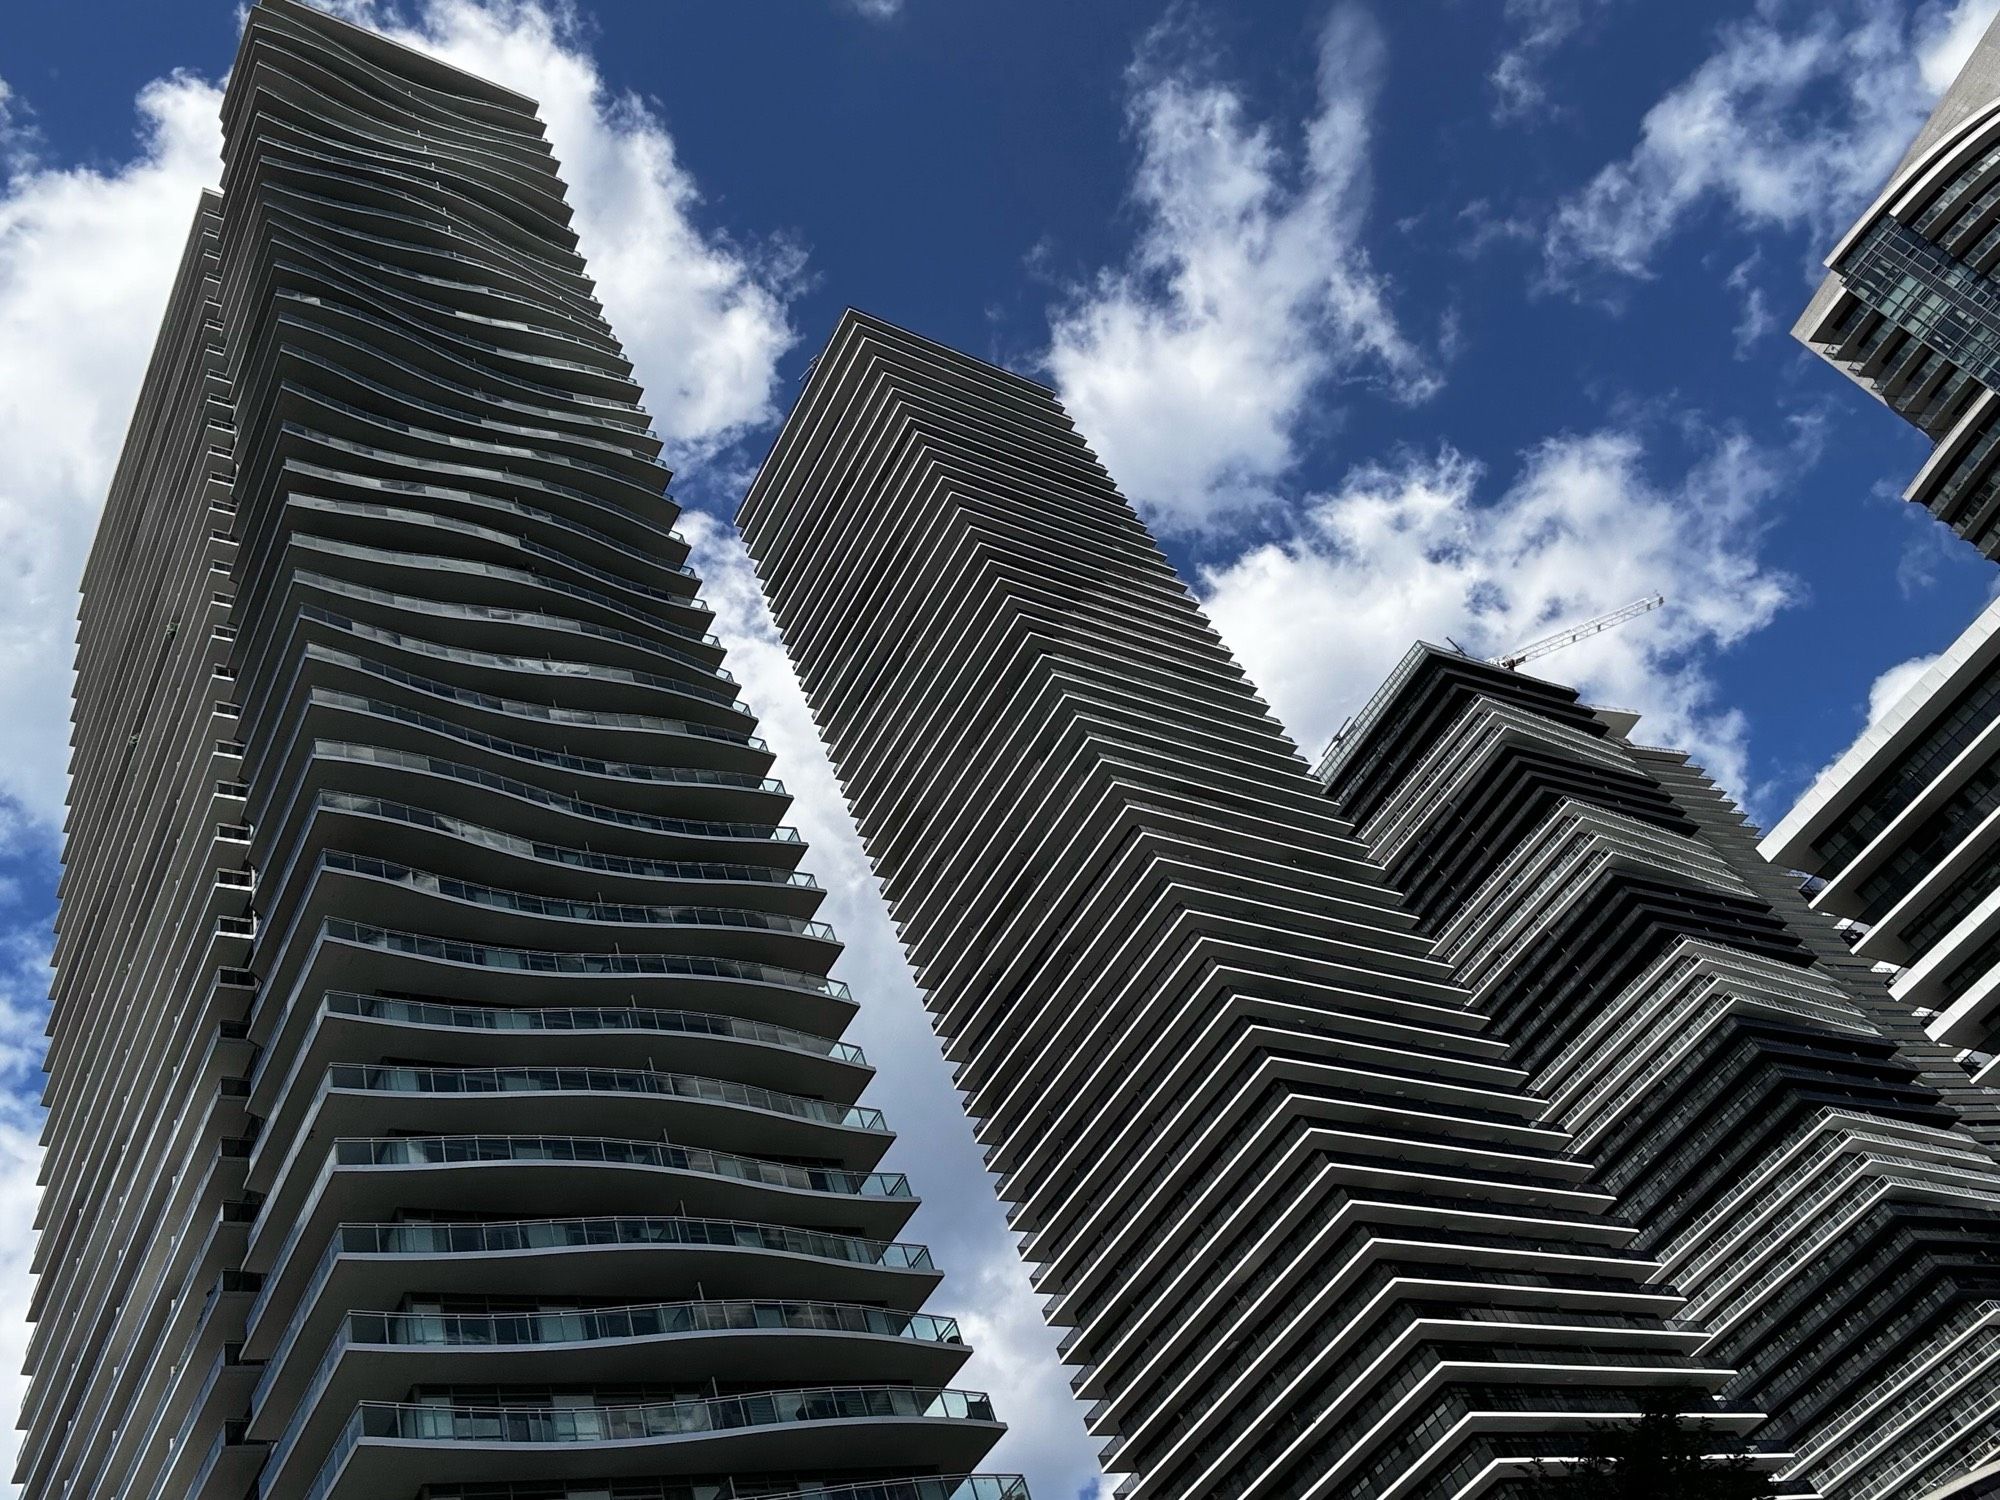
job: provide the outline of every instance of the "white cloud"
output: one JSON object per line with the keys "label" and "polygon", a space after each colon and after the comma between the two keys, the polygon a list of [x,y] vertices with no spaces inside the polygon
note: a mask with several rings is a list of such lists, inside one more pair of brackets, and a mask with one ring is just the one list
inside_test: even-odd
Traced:
{"label": "white cloud", "polygon": [[1131,196],[1141,224],[1130,261],[1072,289],[1054,313],[1046,361],[1068,409],[1127,493],[1164,530],[1200,529],[1271,502],[1271,487],[1295,462],[1297,431],[1308,407],[1336,379],[1367,379],[1403,399],[1422,400],[1439,384],[1435,361],[1406,336],[1390,308],[1390,288],[1358,242],[1368,200],[1370,117],[1384,67],[1384,44],[1373,20],[1344,5],[1333,11],[1319,40],[1317,111],[1300,126],[1295,148],[1274,125],[1254,121],[1241,91],[1213,77],[1197,23],[1179,9],[1149,35],[1130,71],[1127,120],[1139,154]]}
{"label": "white cloud", "polygon": [[1867,707],[1867,727],[1876,724],[1937,660],[1936,653],[1909,659],[1887,668],[1874,679],[1869,688]]}
{"label": "white cloud", "polygon": [[1865,720],[1849,743],[1840,747],[1814,775],[1797,800],[1803,800],[1827,782],[1842,759],[1866,733],[1884,717],[1896,703],[1938,659],[1936,654],[1918,656],[1897,663],[1885,669],[1873,679],[1868,690]]}
{"label": "white cloud", "polygon": [[2000,11],[2000,0],[1960,0],[1954,5],[1932,6],[1919,25],[1916,53],[1922,84],[1934,95],[1941,94],[1968,60],[1977,42]]}
{"label": "white cloud", "polygon": [[1719,205],[1746,229],[1808,228],[1817,255],[1876,193],[1934,102],[1997,9],[2000,0],[1926,0],[1913,8],[1898,0],[1767,0],[1748,18],[1721,28],[1715,49],[1688,78],[1663,95],[1643,117],[1636,146],[1557,207],[1544,244],[1549,275],[1562,284],[1591,269],[1644,278],[1659,247],[1698,211]]}
{"label": "white cloud", "polygon": [[854,11],[868,19],[878,21],[887,21],[899,15],[903,7],[903,0],[848,0],[848,4]]}
{"label": "white cloud", "polygon": [[1202,591],[1215,622],[1310,756],[1363,702],[1413,640],[1453,638],[1470,651],[1491,655],[1656,591],[1668,596],[1668,608],[1567,649],[1538,671],[1576,685],[1594,700],[1642,710],[1644,739],[1693,750],[1723,783],[1741,791],[1747,782],[1746,725],[1740,713],[1719,703],[1704,657],[1762,627],[1796,594],[1796,584],[1757,557],[1758,513],[1799,455],[1769,451],[1739,435],[1710,436],[1711,454],[1670,483],[1652,478],[1640,436],[1615,429],[1552,439],[1532,450],[1503,493],[1482,500],[1482,467],[1450,448],[1356,469],[1337,491],[1310,500],[1296,534],[1203,572]]}
{"label": "white cloud", "polygon": [[1547,113],[1553,107],[1540,70],[1552,53],[1583,27],[1588,11],[1604,0],[1505,0],[1503,17],[1518,33],[1498,58],[1488,77],[1495,94],[1494,117],[1502,122]]}
{"label": "white cloud", "polygon": [[1753,347],[1777,327],[1777,319],[1771,311],[1764,289],[1756,279],[1761,266],[1762,254],[1761,249],[1735,266],[1724,284],[1742,295],[1741,313],[1733,331],[1736,358],[1740,360],[1748,357]]}

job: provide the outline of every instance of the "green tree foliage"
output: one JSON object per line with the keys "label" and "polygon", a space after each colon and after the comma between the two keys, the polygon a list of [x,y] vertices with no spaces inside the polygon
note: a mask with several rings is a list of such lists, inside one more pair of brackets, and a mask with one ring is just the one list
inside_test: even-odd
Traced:
{"label": "green tree foliage", "polygon": [[1640,1398],[1642,1417],[1635,1423],[1601,1425],[1586,1442],[1583,1462],[1560,1471],[1538,1462],[1535,1475],[1516,1491],[1522,1500],[1757,1500],[1780,1493],[1765,1476],[1752,1468],[1739,1443],[1693,1415],[1705,1404],[1700,1393],[1688,1388],[1672,1388]]}

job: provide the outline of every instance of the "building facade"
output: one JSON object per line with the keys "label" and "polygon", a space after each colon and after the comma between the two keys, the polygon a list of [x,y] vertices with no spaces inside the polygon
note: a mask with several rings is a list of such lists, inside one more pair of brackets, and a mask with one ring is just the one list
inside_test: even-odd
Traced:
{"label": "building facade", "polygon": [[922,1311],[940,1273],[901,1233],[917,1202],[903,1176],[879,1169],[891,1133],[858,1099],[872,1072],[841,1034],[854,1012],[771,758],[711,636],[640,393],[578,256],[562,181],[531,101],[288,0],[259,0],[226,90],[224,184],[202,201],[83,583],[69,820],[49,1051],[48,1152],[18,1491],[29,1500],[698,1500],[802,1493],[855,1500],[1020,1500],[1018,1480],[969,1477],[1002,1431],[985,1397],[952,1388],[967,1351],[954,1320]]}
{"label": "building facade", "polygon": [[1350,819],[1537,1094],[1549,1101],[1543,1124],[1569,1133],[1640,1234],[1637,1246],[1688,1301],[1682,1325],[1702,1330],[1701,1361],[1733,1370],[1724,1398],[1769,1413],[1760,1435],[1793,1453],[1784,1478],[1836,1500],[1895,1500],[2000,1493],[2000,1162],[1977,1135],[1994,1121],[1991,1103],[1780,873],[1760,858],[1742,814],[1685,755],[1632,743],[1633,715],[1590,708],[1571,690],[1440,648],[1416,646],[1320,762],[1333,807]]}
{"label": "building facade", "polygon": [[[1593,1425],[1635,1412],[1661,1386],[1721,1387],[1732,1371],[1693,1354],[1704,1338],[1670,1323],[1683,1310],[1543,1105],[1320,789],[1141,524],[1046,388],[852,311],[843,317],[740,511],[743,532],[1053,1322],[1122,1494],[1163,1500],[1503,1496],[1539,1457],[1575,1455]],[[1759,1418],[1742,1406],[1711,1411],[1719,1429],[1742,1432]]]}
{"label": "building facade", "polygon": [[1915,1012],[1934,1038],[1957,1051],[1978,1082],[2000,1085],[2000,830],[2000,601],[1989,606],[1804,794],[1760,846],[1768,860],[1808,876],[1811,904],[1847,926],[1856,956],[1893,967],[1892,992]]}
{"label": "building facade", "polygon": [[1794,328],[1795,337],[1923,432],[1935,448],[1905,491],[1906,498],[1924,506],[1989,557],[2000,558],[2000,25],[1998,19],[1982,38],[1875,200],[1826,258],[1828,273]]}

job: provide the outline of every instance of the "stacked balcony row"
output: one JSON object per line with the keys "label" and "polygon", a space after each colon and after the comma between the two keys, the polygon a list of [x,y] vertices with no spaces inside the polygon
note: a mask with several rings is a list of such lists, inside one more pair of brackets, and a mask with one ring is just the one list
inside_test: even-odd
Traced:
{"label": "stacked balcony row", "polygon": [[1632,715],[1588,709],[1573,692],[1438,648],[1420,647],[1322,765],[1332,795],[1379,857],[1548,1106],[1543,1124],[1571,1133],[1659,1263],[1655,1281],[1688,1297],[1679,1325],[1698,1333],[1700,1358],[1731,1373],[1724,1394],[1770,1414],[1761,1435],[1792,1450],[1786,1482],[1844,1500],[1930,1495],[1995,1463],[1994,1413],[2000,1410],[2000,1347],[1986,1333],[2000,1304],[2000,1165],[1958,1106],[1973,1090],[1757,854],[1740,814],[1684,756],[1631,744]]}

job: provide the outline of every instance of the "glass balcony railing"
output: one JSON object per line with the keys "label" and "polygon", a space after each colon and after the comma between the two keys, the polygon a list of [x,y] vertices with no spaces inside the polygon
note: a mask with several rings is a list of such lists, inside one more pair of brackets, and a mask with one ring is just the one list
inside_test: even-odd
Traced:
{"label": "glass balcony railing", "polygon": [[[561,550],[504,530],[467,521],[439,512],[366,501],[318,501],[317,497],[293,497],[294,505],[315,501],[320,508],[342,514],[411,525],[487,541],[522,555],[559,566],[596,584],[672,608],[706,610],[701,600],[650,585],[585,563]],[[371,488],[389,493],[430,498],[455,492],[421,481],[393,479],[295,462],[293,470],[357,488]],[[293,423],[282,423],[283,430],[326,444],[331,440]]]}
{"label": "glass balcony railing", "polygon": [[[286,349],[287,358],[336,374],[341,379],[404,405],[464,425],[476,426],[506,438],[522,439],[537,446],[520,450],[543,462],[558,461],[570,467],[660,495],[666,488],[667,472],[659,460],[594,439],[548,427],[500,421],[490,414],[495,407],[543,416],[530,407],[452,381],[393,357],[383,349],[357,345],[354,341],[323,327],[314,329],[319,338],[359,349],[369,358],[408,372],[416,379],[396,386],[376,381],[294,343]],[[567,449],[582,446],[650,470],[657,478],[657,487],[626,470],[578,457]],[[414,391],[421,385],[446,390],[466,400],[466,407],[453,407],[420,398]],[[627,508],[593,495],[592,504],[616,511],[652,531],[660,529]],[[384,412],[370,411],[365,414],[375,421],[392,422]],[[677,530],[664,533],[673,542],[685,546],[685,539]],[[449,251],[431,250],[432,254],[463,260]],[[336,405],[321,387],[314,394]],[[407,431],[409,424],[393,423]]]}
{"label": "glass balcony railing", "polygon": [[499,970],[569,975],[661,975],[731,979],[801,990],[843,1000],[851,998],[849,988],[841,981],[753,961],[691,955],[577,953],[496,947],[378,928],[340,918],[327,918],[322,925],[323,936],[388,951]]}
{"label": "glass balcony railing", "polygon": [[[614,444],[542,424],[581,420],[598,426],[604,420],[593,415],[583,416],[511,399],[490,389],[472,387],[394,356],[386,343],[366,343],[348,336],[323,319],[304,319],[284,307],[285,300],[318,303],[293,290],[280,288],[275,293],[277,323],[309,331],[312,336],[348,347],[407,374],[395,386],[379,387],[414,405],[440,411],[449,410],[416,399],[411,392],[428,384],[472,400],[482,410],[498,410],[516,414],[539,425],[531,426],[504,423],[485,417],[470,418],[486,426],[541,440],[570,442],[612,452],[622,457],[662,465]],[[346,308],[348,316],[384,326],[379,319],[356,308]],[[466,257],[436,246],[427,247],[430,254],[471,261]],[[288,357],[309,358],[298,341],[287,346]],[[590,397],[587,405],[605,405],[601,398]],[[351,379],[360,379],[350,370],[342,370]],[[628,430],[614,426],[610,429],[622,434]],[[467,413],[451,412],[464,421]]]}
{"label": "glass balcony railing", "polygon": [[433,1095],[479,1095],[513,1093],[596,1093],[682,1099],[755,1109],[817,1124],[875,1132],[887,1132],[885,1117],[877,1109],[782,1093],[734,1081],[641,1069],[574,1067],[441,1068],[387,1065],[337,1064],[327,1070],[325,1089]]}
{"label": "glass balcony railing", "polygon": [[[624,645],[647,654],[692,661],[699,659],[633,633],[599,623],[527,608],[437,600],[404,595],[301,569],[295,576],[300,584],[319,590],[404,611],[455,619],[524,626]],[[638,715],[546,707],[547,716],[559,722],[600,723],[623,727],[671,727],[677,732],[730,741],[759,750],[769,749],[765,741],[742,730]],[[733,682],[729,673],[714,667],[716,675]],[[336,624],[348,618],[327,610]]]}
{"label": "glass balcony railing", "polygon": [[526,858],[609,874],[695,882],[736,881],[819,889],[816,879],[808,873],[739,863],[707,861],[661,861],[580,850],[489,829],[454,816],[369,795],[327,790],[318,794],[317,807],[383,818],[434,830],[485,847]]}
{"label": "glass balcony railing", "polygon": [[493,1314],[350,1313],[334,1346],[338,1350],[352,1343],[397,1346],[499,1347],[660,1337],[691,1333],[766,1330],[858,1333],[936,1343],[962,1343],[955,1319],[863,1305],[813,1301],[749,1300],[709,1300],[573,1311]]}
{"label": "glass balcony railing", "polygon": [[866,1058],[859,1047],[770,1023],[705,1013],[637,1007],[514,1009],[421,1002],[332,990],[324,996],[323,1008],[329,1013],[426,1025],[501,1031],[550,1032],[641,1031],[717,1037],[747,1041],[863,1066]]}
{"label": "glass balcony railing", "polygon": [[320,758],[369,763],[414,771],[493,789],[521,800],[595,821],[648,831],[689,837],[800,844],[803,836],[789,826],[673,818],[634,812],[562,794],[475,767],[424,754],[336,740],[315,739],[312,752]]}
{"label": "glass balcony railing", "polygon": [[[599,476],[658,495],[665,489],[665,471],[659,468],[660,486],[657,491],[618,471],[545,447],[533,447],[472,438],[440,429],[421,427],[385,412],[354,406],[318,388],[292,387],[305,399],[346,415],[370,427],[463,451],[469,459],[484,459],[485,463],[466,466],[477,479],[527,479],[535,486],[616,514],[657,534],[670,537],[627,508],[597,494],[553,480],[540,472],[519,474],[508,465],[518,461]],[[612,550],[629,550],[629,545],[575,519],[542,510],[515,499],[498,500],[506,510],[529,519],[550,522]],[[345,451],[363,453],[405,466],[417,461],[408,452],[338,439],[319,430],[288,422],[282,428],[337,445]],[[342,375],[388,396],[463,420],[465,416],[424,402],[344,370]],[[655,561],[659,565],[688,578],[697,577],[692,567]],[[457,495],[463,492],[436,486],[433,492]],[[499,498],[480,492],[477,498],[490,502]],[[295,358],[302,357],[298,351],[287,351]]]}
{"label": "glass balcony railing", "polygon": [[[685,1302],[577,1311],[495,1314],[349,1313],[296,1402],[296,1415],[269,1452],[268,1472],[281,1471],[300,1430],[346,1351],[356,1345],[410,1349],[500,1349],[744,1331],[785,1331],[862,1334],[940,1344],[963,1343],[955,1319],[831,1302],[734,1300]],[[253,1409],[263,1401],[278,1366],[267,1369],[253,1400]]]}
{"label": "glass balcony railing", "polygon": [[[884,1270],[929,1272],[935,1267],[928,1247],[747,1221],[659,1216],[605,1216],[563,1219],[466,1223],[341,1224],[308,1280],[292,1322],[277,1344],[280,1350],[289,1343],[339,1261],[345,1256],[382,1255],[444,1257],[546,1250],[673,1247],[745,1249],[790,1254]],[[278,1256],[246,1318],[246,1328],[254,1328],[279,1284],[290,1250]]]}
{"label": "glass balcony railing", "polygon": [[876,1418],[932,1419],[995,1422],[990,1398],[979,1392],[897,1386],[854,1386],[798,1389],[701,1400],[614,1407],[560,1408],[458,1407],[365,1403],[356,1409],[305,1500],[325,1500],[355,1448],[367,1438],[409,1443],[502,1443],[515,1445],[628,1442],[734,1431],[752,1427]]}
{"label": "glass balcony railing", "polygon": [[[429,571],[458,574],[510,585],[522,585],[610,610],[625,618],[653,624],[669,634],[720,649],[720,639],[712,633],[676,628],[671,619],[642,617],[615,598],[564,580],[525,569],[446,555],[410,552],[338,541],[331,538],[295,533],[293,542],[319,554],[350,558],[364,565],[420,566]],[[699,599],[682,602],[682,607],[692,613],[711,615]]]}
{"label": "glass balcony railing", "polygon": [[1017,1475],[974,1475],[880,1480],[791,1492],[765,1500],[1030,1500],[1030,1492],[1024,1477]]}
{"label": "glass balcony railing", "polygon": [[[335,627],[359,639],[434,659],[466,665],[547,676],[578,677],[650,687],[708,699],[733,712],[748,714],[748,708],[737,703],[732,689],[711,688],[687,679],[594,662],[561,660],[451,646],[349,618],[315,605],[302,608],[301,616]],[[646,643],[650,654],[685,664],[701,676],[733,684],[735,679],[728,671],[691,654],[655,643]]]}
{"label": "glass balcony railing", "polygon": [[761,931],[832,941],[834,930],[825,923],[773,913],[722,907],[656,906],[554,898],[492,887],[383,860],[335,850],[321,854],[320,868],[369,876],[413,890],[514,913],[568,920],[677,927],[707,927]]}
{"label": "glass balcony railing", "polygon": [[336,1141],[333,1158],[335,1165],[419,1165],[459,1163],[552,1161],[650,1166],[731,1178],[760,1185],[872,1198],[907,1199],[914,1195],[903,1173],[859,1173],[836,1168],[808,1167],[663,1142],[638,1141],[607,1137],[528,1135],[496,1136],[443,1136],[344,1138]]}
{"label": "glass balcony railing", "polygon": [[[489,378],[494,374],[488,367],[455,352],[440,350],[430,339],[413,335],[408,326],[392,324],[359,302],[324,296],[280,286],[273,291],[273,303],[281,315],[317,331],[325,320],[312,314],[322,309],[392,332],[403,341],[424,347],[427,353],[441,354],[453,364]],[[546,409],[482,392],[482,399],[501,402],[510,408],[536,414],[554,413],[562,419],[573,416],[563,409],[570,404],[599,409],[606,415],[597,419],[621,433],[632,430],[614,420],[623,415],[647,416],[646,408],[635,402],[615,399],[535,381],[526,374],[510,369],[498,377],[552,403]],[[369,213],[384,218],[406,218],[375,207]],[[286,194],[311,202],[336,202],[306,194]],[[342,215],[351,218],[355,210],[351,203],[340,203]],[[418,372],[429,378],[432,374],[427,368]]]}

